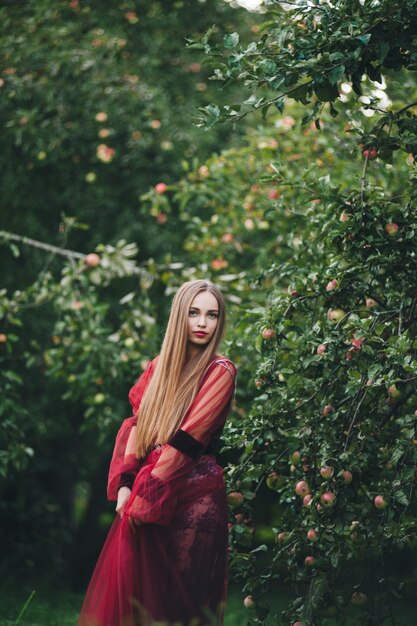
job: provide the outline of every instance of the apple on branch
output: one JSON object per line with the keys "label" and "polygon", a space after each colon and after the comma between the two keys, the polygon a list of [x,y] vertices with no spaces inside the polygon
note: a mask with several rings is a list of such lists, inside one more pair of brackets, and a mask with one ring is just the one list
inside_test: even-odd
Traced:
{"label": "apple on branch", "polygon": [[365,148],[362,152],[363,158],[370,160],[372,160],[376,159],[378,155],[378,151],[376,147],[374,146],[370,146],[372,147]]}
{"label": "apple on branch", "polygon": [[87,266],[90,267],[94,267],[100,264],[101,260],[99,256],[95,253],[90,253],[86,255],[85,260]]}
{"label": "apple on branch", "polygon": [[332,477],[334,472],[334,468],[331,466],[323,466],[320,470],[320,475],[321,475],[323,479],[328,480]]}
{"label": "apple on branch", "polygon": [[230,492],[227,496],[227,502],[228,502],[230,506],[235,507],[239,506],[243,503],[244,499],[244,495],[240,492],[234,491],[236,492]]}
{"label": "apple on branch", "polygon": [[267,328],[262,331],[262,337],[267,340],[271,339],[276,336],[276,331],[270,328]]}
{"label": "apple on branch", "polygon": [[252,596],[250,595],[249,595],[245,597],[243,602],[245,607],[249,609],[254,608],[256,604]]}
{"label": "apple on branch", "polygon": [[374,499],[374,504],[377,509],[384,510],[388,505],[388,503],[382,495],[377,495]]}
{"label": "apple on branch", "polygon": [[348,470],[344,470],[341,472],[341,476],[343,480],[344,484],[349,484],[352,482],[353,478],[352,473]]}
{"label": "apple on branch", "polygon": [[305,481],[298,481],[295,487],[295,491],[298,496],[305,498],[303,497],[310,493],[310,488],[307,482]]}
{"label": "apple on branch", "polygon": [[344,310],[340,309],[329,309],[327,312],[327,319],[335,323],[339,322],[346,314]]}
{"label": "apple on branch", "polygon": [[326,508],[330,508],[334,506],[335,497],[334,493],[330,492],[324,492],[321,496],[321,502]]}
{"label": "apple on branch", "polygon": [[155,185],[154,189],[157,194],[163,194],[167,191],[167,187],[166,183],[162,182],[160,182]]}

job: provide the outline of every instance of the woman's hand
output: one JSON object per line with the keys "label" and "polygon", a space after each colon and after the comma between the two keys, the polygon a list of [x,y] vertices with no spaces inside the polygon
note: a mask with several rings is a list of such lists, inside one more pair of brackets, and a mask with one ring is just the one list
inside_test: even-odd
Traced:
{"label": "woman's hand", "polygon": [[126,505],[131,493],[131,491],[128,487],[124,486],[118,490],[118,495],[116,507],[116,511],[120,516],[122,519]]}
{"label": "woman's hand", "polygon": [[140,521],[134,518],[129,516],[128,518],[130,527],[133,532],[136,533],[136,529],[141,523]]}

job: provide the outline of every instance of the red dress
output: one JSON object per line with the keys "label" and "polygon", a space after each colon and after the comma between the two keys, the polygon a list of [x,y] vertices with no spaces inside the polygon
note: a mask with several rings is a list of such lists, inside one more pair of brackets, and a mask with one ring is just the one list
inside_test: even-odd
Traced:
{"label": "red dress", "polygon": [[[124,455],[130,432],[137,419],[133,416],[124,420],[117,436],[109,473],[108,498],[116,501],[118,489],[128,476],[135,482],[122,519],[118,514],[110,530],[92,576],[81,611],[77,626],[222,626],[227,589],[227,566],[228,542],[226,488],[222,468],[217,464],[212,445],[220,437],[234,393],[236,369],[231,361],[218,355],[204,372],[198,391],[179,428],[166,444],[154,448],[145,459],[139,461],[132,455]],[[157,356],[150,364],[130,391],[129,400],[135,414],[155,367]],[[128,515],[140,521],[135,533],[130,527]]]}

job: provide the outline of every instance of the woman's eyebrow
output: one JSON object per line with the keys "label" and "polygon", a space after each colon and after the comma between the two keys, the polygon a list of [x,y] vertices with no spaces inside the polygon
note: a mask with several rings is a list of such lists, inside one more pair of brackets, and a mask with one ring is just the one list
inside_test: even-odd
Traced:
{"label": "woman's eyebrow", "polygon": [[[193,309],[199,311],[201,310],[197,307],[191,306],[190,309]],[[208,312],[218,312],[218,309],[210,309],[212,310],[208,310]]]}

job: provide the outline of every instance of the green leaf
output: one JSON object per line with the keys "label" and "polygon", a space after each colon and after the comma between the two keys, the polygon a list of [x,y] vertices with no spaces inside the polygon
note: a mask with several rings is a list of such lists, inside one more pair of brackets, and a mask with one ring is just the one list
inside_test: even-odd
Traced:
{"label": "green leaf", "polygon": [[259,552],[267,552],[268,550],[267,546],[264,543],[256,548],[250,551],[251,555],[252,554]]}
{"label": "green leaf", "polygon": [[18,384],[22,384],[24,382],[23,381],[20,375],[19,376],[16,372],[9,370],[7,370],[3,372],[3,376],[10,381]]}
{"label": "green leaf", "polygon": [[341,80],[344,75],[345,71],[345,67],[344,65],[340,65],[340,66],[333,68],[328,74],[328,78],[331,85],[335,85],[339,80]]}
{"label": "green leaf", "polygon": [[394,497],[396,501],[405,506],[408,506],[409,502],[409,501],[406,495],[402,490],[399,490],[394,492]]}
{"label": "green leaf", "polygon": [[357,38],[363,45],[367,45],[369,42],[371,38],[371,34],[368,33],[368,34],[357,37]]}
{"label": "green leaf", "polygon": [[388,54],[390,50],[390,43],[387,41],[381,41],[378,45],[377,47],[379,51],[378,53],[378,57],[381,63],[384,61]]}
{"label": "green leaf", "polygon": [[308,97],[307,99],[308,92],[309,94],[310,85],[304,84],[306,85],[301,85],[292,91],[290,95],[293,99],[302,103],[303,104],[308,104],[309,102]]}
{"label": "green leaf", "polygon": [[224,46],[225,48],[232,49],[236,47],[239,41],[239,34],[236,32],[230,34],[226,34],[223,39]]}
{"label": "green leaf", "polygon": [[334,100],[338,98],[339,92],[336,85],[331,83],[327,80],[322,80],[320,81],[316,81],[314,85],[314,90],[318,98],[322,102],[329,102]]}

